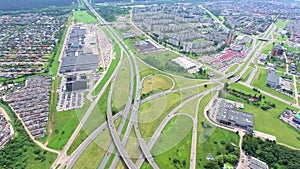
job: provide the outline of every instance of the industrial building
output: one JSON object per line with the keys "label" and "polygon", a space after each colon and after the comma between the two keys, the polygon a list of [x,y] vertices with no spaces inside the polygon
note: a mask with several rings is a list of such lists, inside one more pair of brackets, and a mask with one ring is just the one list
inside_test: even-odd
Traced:
{"label": "industrial building", "polygon": [[221,101],[221,106],[216,118],[216,120],[220,123],[234,127],[240,127],[245,129],[251,132],[253,131],[254,122],[253,115],[248,113],[244,112],[234,109],[235,106],[233,104],[229,103],[224,100]]}
{"label": "industrial building", "polygon": [[62,58],[62,61],[60,69],[60,73],[71,72],[79,71],[96,70],[99,68],[99,61],[98,56],[94,54],[91,52],[84,52],[83,48],[85,44],[85,39],[86,29],[82,27],[76,26],[71,30],[68,41],[67,46],[65,50],[65,52]]}

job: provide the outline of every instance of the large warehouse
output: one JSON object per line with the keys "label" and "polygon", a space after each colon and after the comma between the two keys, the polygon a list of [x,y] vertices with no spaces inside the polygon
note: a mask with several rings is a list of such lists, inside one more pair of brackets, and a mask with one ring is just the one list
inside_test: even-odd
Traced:
{"label": "large warehouse", "polygon": [[85,44],[84,40],[85,38],[86,29],[78,26],[72,29],[68,41],[68,45],[66,49],[65,54],[62,59],[60,70],[61,73],[79,71],[93,70],[97,70],[99,67],[99,61],[98,56],[91,53],[84,53],[83,50],[82,50]]}

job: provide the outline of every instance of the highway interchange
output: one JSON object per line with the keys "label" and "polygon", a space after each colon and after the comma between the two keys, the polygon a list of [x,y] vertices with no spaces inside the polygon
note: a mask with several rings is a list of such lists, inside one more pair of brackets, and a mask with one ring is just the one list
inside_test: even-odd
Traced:
{"label": "highway interchange", "polygon": [[[265,42],[258,41],[258,36],[253,37],[254,41],[252,50],[248,54],[244,61],[236,70],[231,73],[226,75],[221,72],[216,72],[223,76],[215,78],[208,82],[184,87],[177,89],[173,89],[175,81],[172,81],[173,85],[171,89],[152,95],[144,99],[141,99],[142,87],[142,83],[145,78],[140,77],[138,61],[142,62],[126,45],[122,39],[114,30],[92,7],[87,0],[83,0],[87,7],[96,17],[99,22],[113,38],[113,41],[120,47],[121,53],[121,58],[117,66],[109,80],[105,84],[97,96],[93,99],[90,92],[87,98],[92,101],[90,106],[65,146],[62,151],[58,152],[58,156],[51,168],[72,168],[80,156],[84,151],[95,139],[100,134],[107,128],[112,136],[112,141],[107,151],[108,153],[103,158],[98,168],[101,169],[106,167],[111,157],[113,158],[109,168],[116,168],[121,158],[127,167],[132,169],[141,167],[146,159],[153,168],[158,169],[159,167],[155,160],[151,151],[163,130],[170,120],[176,116],[186,116],[192,119],[193,123],[192,132],[190,158],[190,169],[196,168],[197,140],[197,136],[199,104],[204,97],[209,94],[223,89],[224,85],[224,81],[228,78],[228,84],[233,83],[239,80],[258,56],[263,47]],[[163,96],[180,91],[196,88],[206,85],[211,85],[215,83],[215,86],[204,91],[196,94],[188,98],[170,111],[157,128],[148,142],[143,138],[138,123],[139,117],[139,109],[140,105]],[[107,103],[107,121],[101,125],[84,140],[71,155],[67,155],[67,152],[82,128],[87,119],[109,85],[110,85]],[[129,93],[125,107],[123,110],[113,115],[112,110],[112,97],[118,72],[123,59],[128,59],[130,67],[130,82]],[[135,163],[132,160],[125,147],[128,142],[129,136],[133,129],[135,133],[139,144],[141,154]],[[183,106],[197,99],[197,105],[195,108],[195,117],[182,113],[177,113]],[[253,88],[250,83],[258,70],[255,64],[255,68],[248,80],[241,84]],[[272,24],[262,37],[266,38],[270,38],[270,34],[276,29]],[[272,97],[285,103],[290,104],[290,102],[266,92],[260,91],[264,94]],[[120,125],[117,128],[113,121],[121,117]],[[233,131],[243,131],[236,129],[229,129],[223,126],[214,125]],[[298,104],[292,104],[296,108],[300,109]],[[240,75],[232,77],[237,71]],[[120,135],[123,130],[126,130],[123,136]],[[101,82],[98,80],[94,88]],[[209,103],[204,110],[209,109]],[[240,162],[238,168],[243,168]],[[208,116],[204,113],[207,120],[209,120]],[[242,141],[242,134],[241,135],[240,145]],[[129,121],[126,127],[126,120]],[[112,157],[114,151],[116,155]]]}

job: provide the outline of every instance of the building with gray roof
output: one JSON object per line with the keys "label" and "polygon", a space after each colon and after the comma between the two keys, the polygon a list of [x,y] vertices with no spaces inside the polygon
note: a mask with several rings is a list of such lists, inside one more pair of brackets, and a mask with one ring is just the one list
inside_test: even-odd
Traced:
{"label": "building with gray roof", "polygon": [[268,165],[264,162],[256,158],[252,157],[250,157],[250,161],[249,166],[250,169],[269,169]]}
{"label": "building with gray roof", "polygon": [[276,70],[272,68],[269,68],[268,70],[268,74],[266,84],[268,87],[275,88],[280,88],[280,77],[277,73],[276,75]]}
{"label": "building with gray roof", "polygon": [[253,131],[254,121],[253,115],[248,113],[244,112],[234,109],[234,105],[223,100],[221,103],[221,106],[218,114],[217,115],[216,120],[220,123],[231,126],[236,127],[240,127],[252,132]]}
{"label": "building with gray roof", "polygon": [[65,50],[65,54],[62,58],[62,62],[61,64],[60,71],[61,73],[70,72],[80,71],[93,70],[97,70],[99,67],[99,61],[98,56],[91,53],[84,53],[83,50],[86,29],[81,27],[75,26],[71,31],[68,41],[68,45]]}

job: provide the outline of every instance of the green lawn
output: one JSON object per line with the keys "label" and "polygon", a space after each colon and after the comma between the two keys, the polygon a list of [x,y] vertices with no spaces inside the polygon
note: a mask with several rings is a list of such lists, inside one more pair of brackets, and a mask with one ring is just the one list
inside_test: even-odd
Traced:
{"label": "green lawn", "polygon": [[153,74],[155,75],[150,75],[145,78],[143,82],[142,92],[143,94],[147,94],[151,92],[160,91],[164,91],[170,89],[172,86],[172,81],[168,77],[157,74]]}
{"label": "green lawn", "polygon": [[118,73],[113,91],[112,100],[113,107],[120,111],[122,109],[123,109],[128,99],[129,92],[131,79],[129,62],[126,56],[123,59]]}
{"label": "green lawn", "polygon": [[169,94],[164,97],[160,97],[149,102],[147,102],[143,104],[139,107],[139,126],[141,133],[144,138],[148,138],[151,137],[154,132],[161,122],[173,108],[175,108],[180,102],[181,96],[180,98],[180,93],[171,93],[173,94]]}
{"label": "green lawn", "polygon": [[75,23],[79,23],[90,24],[98,23],[97,19],[92,15],[91,15],[89,11],[85,10],[78,10],[80,11],[75,11],[74,14]]}
{"label": "green lawn", "polygon": [[275,24],[276,24],[277,28],[285,28],[286,25],[289,21],[288,20],[286,21],[277,20]]}
{"label": "green lawn", "polygon": [[170,51],[154,52],[156,53],[146,54],[142,54],[137,51],[133,46],[131,43],[147,39],[144,37],[140,37],[142,38],[130,39],[125,39],[125,42],[126,44],[129,48],[135,54],[145,62],[150,65],[160,70],[168,72],[176,75],[183,76],[191,78],[194,78],[194,76],[188,73],[179,66],[172,61],[171,60],[180,56],[176,53]]}
{"label": "green lawn", "polygon": [[193,124],[191,118],[184,116],[176,116],[172,118],[163,130],[151,151],[152,154],[154,154],[154,159],[160,168],[185,168],[189,166],[190,160],[190,152],[192,133],[192,128]]}
{"label": "green lawn", "polygon": [[273,94],[285,100],[290,102],[294,102],[294,99],[281,93],[266,86],[267,72],[267,70],[262,68],[259,68],[259,69],[253,80],[252,84],[253,86],[265,91],[271,94]]}
{"label": "green lawn", "polygon": [[135,163],[138,159],[142,153],[140,149],[139,142],[136,135],[135,131],[132,127],[128,140],[128,141],[125,147],[125,149],[133,162]]}
{"label": "green lawn", "polygon": [[108,129],[104,129],[106,130],[100,134],[83,152],[80,156],[76,162],[73,167],[75,169],[80,169],[85,168],[87,169],[98,168],[103,158],[106,154],[107,150],[110,145],[112,141],[112,139],[111,137]]}
{"label": "green lawn", "polygon": [[227,74],[233,72],[239,65],[239,63],[236,63],[230,67],[225,73]]}
{"label": "green lawn", "polygon": [[263,48],[261,53],[266,54],[266,55],[269,54],[273,47],[273,45],[271,44],[266,45],[264,48]]}
{"label": "green lawn", "polygon": [[247,81],[253,70],[253,68],[249,67],[245,73],[245,75],[244,73],[242,77],[241,78],[242,83],[243,82]]}
{"label": "green lawn", "polygon": [[49,139],[49,142],[47,146],[54,149],[61,150],[65,145],[76,128],[80,120],[83,116],[89,107],[91,103],[87,100],[85,100],[85,103],[83,107],[79,109],[75,109],[66,111],[59,112],[55,112],[54,117],[53,126],[52,130],[53,130],[52,134]]}
{"label": "green lawn", "polygon": [[[298,148],[300,148],[300,141],[296,138],[300,136],[299,132],[298,131],[282,121],[277,117],[287,108],[294,110],[296,109],[292,107],[275,99],[268,96],[265,96],[265,101],[267,101],[275,104],[277,108],[270,109],[267,111],[262,110],[262,109],[251,104],[249,104],[244,100],[236,97],[227,93],[225,98],[232,100],[240,102],[245,104],[245,108],[244,111],[250,113],[254,115],[254,129],[263,132],[276,136],[278,142],[282,143]],[[246,93],[254,95],[255,93],[253,90],[245,86],[238,83],[234,83],[234,85],[230,85],[229,87],[237,90]]]}

